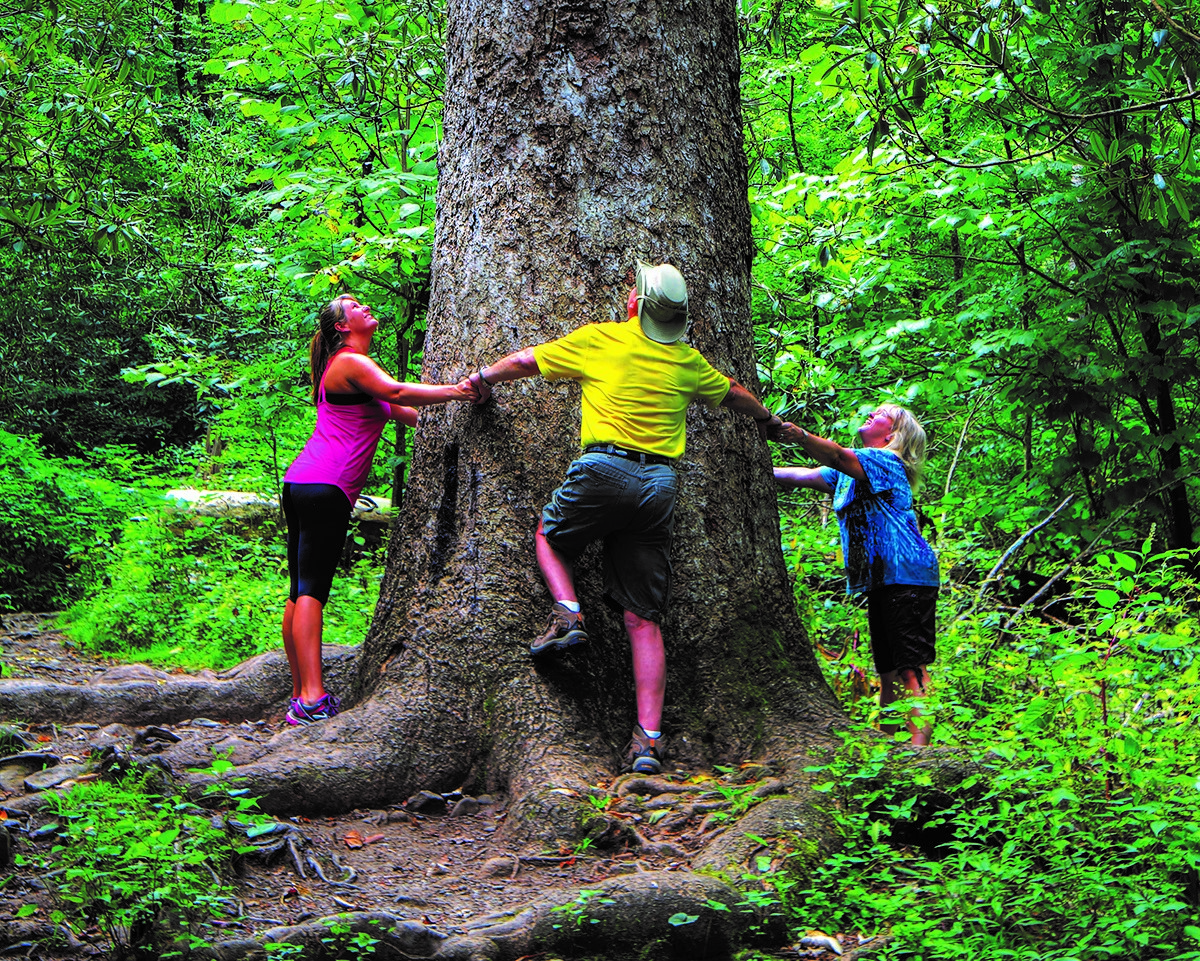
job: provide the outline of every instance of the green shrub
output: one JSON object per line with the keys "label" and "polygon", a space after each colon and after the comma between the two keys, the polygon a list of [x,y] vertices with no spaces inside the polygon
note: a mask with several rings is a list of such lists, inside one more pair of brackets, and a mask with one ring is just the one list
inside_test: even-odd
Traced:
{"label": "green shrub", "polygon": [[97,925],[112,957],[168,957],[190,947],[205,921],[219,915],[233,893],[225,880],[237,849],[223,827],[214,826],[209,813],[177,794],[159,794],[149,789],[144,778],[132,775],[117,783],[98,781],[77,785],[67,793],[51,796],[60,829],[55,844],[45,856],[19,856],[23,864],[36,863],[50,882],[53,895],[61,907],[52,913],[56,923],[72,925],[81,936],[89,925]]}
{"label": "green shrub", "polygon": [[[73,605],[61,619],[65,630],[84,650],[187,668],[226,668],[252,655],[281,646],[280,626],[288,590],[285,535],[276,520],[248,521],[193,516],[166,508],[128,520],[108,564],[88,595]],[[378,594],[383,565],[370,555],[337,575],[325,617],[324,640],[330,643],[356,644],[365,636]]]}
{"label": "green shrub", "polygon": [[45,456],[35,439],[0,431],[0,612],[18,610],[54,610],[80,595],[89,575],[90,559],[103,552],[125,515],[135,510],[141,499],[78,459],[59,460]]}
{"label": "green shrub", "polygon": [[811,492],[801,491],[794,495],[801,510],[781,512],[782,543],[786,565],[793,579],[795,599],[825,678],[853,718],[865,718],[870,711],[863,699],[876,681],[870,647],[865,604],[861,598],[850,598],[846,592],[846,577],[841,555],[840,531],[836,517],[831,510],[820,524],[822,504]]}
{"label": "green shrub", "polygon": [[1075,577],[1076,624],[1026,620],[1000,635],[987,614],[956,620],[945,610],[930,706],[936,715],[935,742],[960,748],[973,762],[965,782],[934,792],[931,767],[898,762],[889,740],[863,737],[862,725],[824,770],[846,846],[822,866],[802,893],[796,922],[829,930],[891,933],[892,941],[877,957],[915,959],[1173,959],[1200,958],[1200,927],[1194,926],[1200,882],[1200,798],[1194,764],[1200,745],[1196,722],[1198,594],[1189,556],[1183,554],[1147,555],[1149,539],[1141,551],[1109,551]]}

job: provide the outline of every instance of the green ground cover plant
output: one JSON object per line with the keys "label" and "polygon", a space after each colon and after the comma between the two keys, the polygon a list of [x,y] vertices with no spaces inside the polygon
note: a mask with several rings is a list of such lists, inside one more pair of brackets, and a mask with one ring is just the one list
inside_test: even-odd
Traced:
{"label": "green ground cover plant", "polygon": [[[1197,611],[1200,601],[1191,554],[1151,552],[1149,537],[1139,550],[1107,551],[1072,578],[1075,605],[1070,623],[1027,618],[1003,632],[993,613],[957,618],[950,604],[944,607],[931,708],[936,717],[935,749],[924,758],[963,758],[967,774],[947,788],[934,764],[871,731],[879,715],[871,698],[847,704],[856,720],[837,756],[812,770],[828,776],[825,787],[846,842],[791,899],[795,921],[806,927],[892,935],[880,958],[929,959],[1192,959],[1200,957],[1200,785],[1196,772]],[[835,675],[847,665],[828,661]],[[856,695],[842,684],[846,700]]]}
{"label": "green ground cover plant", "polygon": [[[228,882],[239,847],[210,812],[173,791],[163,791],[153,779],[162,772],[131,773],[115,781],[82,782],[64,794],[51,795],[59,830],[54,844],[46,854],[18,856],[25,864],[36,858],[58,906],[50,915],[54,924],[69,925],[80,939],[90,940],[93,925],[99,936],[97,947],[111,958],[180,956],[204,941],[205,922],[223,914],[232,901]],[[253,819],[253,799],[217,798],[238,808],[240,817]]]}
{"label": "green ground cover plant", "polygon": [[[127,515],[139,509],[141,496],[112,478],[110,473],[83,458],[54,458],[45,454],[36,438],[19,436],[0,429],[0,545],[0,613],[18,610],[50,611],[79,596],[87,583],[96,550],[102,551]],[[125,452],[117,448],[97,452],[101,459],[106,452],[110,462],[120,460]]]}

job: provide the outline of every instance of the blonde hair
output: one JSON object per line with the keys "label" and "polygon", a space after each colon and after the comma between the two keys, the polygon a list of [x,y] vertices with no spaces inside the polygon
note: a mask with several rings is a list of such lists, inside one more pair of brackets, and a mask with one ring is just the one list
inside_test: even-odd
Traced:
{"label": "blonde hair", "polygon": [[321,379],[330,359],[345,344],[345,334],[336,327],[345,320],[344,300],[353,298],[353,294],[341,294],[319,311],[317,320],[318,324],[316,332],[310,340],[309,351],[312,402],[317,404]]}
{"label": "blonde hair", "polygon": [[892,435],[884,449],[891,450],[900,457],[914,492],[919,489],[923,476],[926,457],[926,433],[911,411],[901,406],[889,403],[880,405],[877,409],[892,419]]}

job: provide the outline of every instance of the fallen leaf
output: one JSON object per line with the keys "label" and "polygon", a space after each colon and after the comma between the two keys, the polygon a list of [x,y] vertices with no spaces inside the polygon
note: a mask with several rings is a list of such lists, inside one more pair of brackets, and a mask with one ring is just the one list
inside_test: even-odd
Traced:
{"label": "fallen leaf", "polygon": [[364,847],[364,841],[360,833],[356,829],[352,829],[343,836],[343,840],[347,847],[351,849],[357,849]]}
{"label": "fallen leaf", "polygon": [[37,736],[37,741],[41,743],[45,743],[53,741],[53,736],[46,734],[42,734]]}

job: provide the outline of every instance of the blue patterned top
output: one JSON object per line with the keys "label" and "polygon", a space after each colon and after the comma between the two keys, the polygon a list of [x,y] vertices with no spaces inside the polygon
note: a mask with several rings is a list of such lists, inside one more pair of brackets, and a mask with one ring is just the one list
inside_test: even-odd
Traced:
{"label": "blue patterned top", "polygon": [[834,489],[833,506],[838,517],[848,581],[847,592],[853,594],[892,584],[939,586],[940,578],[936,554],[921,535],[913,508],[912,489],[901,460],[895,453],[881,448],[865,448],[854,451],[868,479],[866,485],[829,467],[820,468],[822,476]]}

